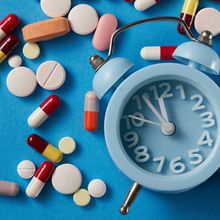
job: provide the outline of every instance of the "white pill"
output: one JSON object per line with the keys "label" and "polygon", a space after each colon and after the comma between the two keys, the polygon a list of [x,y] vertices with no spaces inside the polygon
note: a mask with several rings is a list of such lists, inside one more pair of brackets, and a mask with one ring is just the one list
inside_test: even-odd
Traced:
{"label": "white pill", "polygon": [[17,67],[10,71],[10,72],[7,77],[6,82],[7,87],[10,92],[14,95],[20,97],[25,97],[30,95],[35,91],[37,84],[36,77],[33,71],[30,69],[26,67],[20,66],[22,67]]}
{"label": "white pill", "polygon": [[62,164],[56,168],[52,176],[52,184],[55,190],[60,193],[63,194],[71,194],[75,192],[80,188],[82,181],[82,176],[80,170],[75,166],[71,164]]}
{"label": "white pill", "polygon": [[50,90],[55,90],[61,87],[65,81],[66,77],[66,75],[65,70],[61,64],[55,61],[46,61],[39,66],[37,70],[36,77],[38,84],[45,89]]}
{"label": "white pill", "polygon": [[33,177],[34,173],[35,175],[36,168],[33,162],[29,160],[24,160],[20,162],[17,167],[17,172],[20,177],[24,179],[28,179],[32,177]]}
{"label": "white pill", "polygon": [[41,6],[42,11],[49,17],[61,17],[66,15],[69,11],[71,7],[71,0],[41,0],[40,4]]}
{"label": "white pill", "polygon": [[84,206],[88,205],[91,199],[91,198],[87,190],[85,189],[80,189],[74,193],[73,198],[74,201],[76,205],[80,206]]}
{"label": "white pill", "polygon": [[158,3],[159,3],[159,0],[135,0],[134,5],[135,9],[139,11],[143,11],[149,8]]}
{"label": "white pill", "polygon": [[9,57],[8,62],[9,66],[12,66],[10,67],[15,68],[21,66],[22,62],[22,58],[18,55],[11,55],[13,56]]}
{"label": "white pill", "polygon": [[23,53],[25,57],[31,60],[33,60],[39,57],[40,53],[40,48],[38,44],[36,43],[26,43],[23,48]]}
{"label": "white pill", "polygon": [[91,33],[96,29],[98,22],[99,19],[96,10],[92,7],[86,4],[80,4],[72,8],[72,9],[69,14],[68,17],[72,31],[73,31],[78,34],[82,35],[86,35]]}
{"label": "white pill", "polygon": [[106,194],[106,188],[107,190],[106,184],[100,179],[95,179],[91,181],[88,186],[88,191],[91,196],[96,198],[100,198],[100,197],[104,196],[105,192]]}
{"label": "white pill", "polygon": [[71,153],[75,150],[76,146],[76,142],[70,137],[63,137],[59,142],[59,148],[61,152],[65,154],[69,154]]}

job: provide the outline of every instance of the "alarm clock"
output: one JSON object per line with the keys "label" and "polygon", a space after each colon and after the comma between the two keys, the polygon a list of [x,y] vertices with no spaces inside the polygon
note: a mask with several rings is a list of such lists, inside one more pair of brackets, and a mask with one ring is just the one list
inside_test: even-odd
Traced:
{"label": "alarm clock", "polygon": [[[113,161],[120,170],[134,182],[120,210],[122,214],[126,214],[131,204],[142,186],[154,191],[172,193],[181,192],[191,189],[205,181],[217,171],[220,165],[220,136],[218,135],[220,126],[220,113],[219,88],[216,84],[207,74],[219,74],[220,62],[217,53],[211,48],[212,34],[208,31],[202,31],[198,39],[196,39],[183,21],[174,17],[159,17],[155,18],[145,19],[127,25],[117,30],[112,36],[108,57],[106,60],[94,55],[90,60],[96,71],[93,81],[93,89],[99,100],[114,87],[116,88],[108,104],[105,116],[104,129],[106,145]],[[131,73],[133,63],[125,58],[111,58],[113,52],[116,36],[123,31],[136,25],[147,22],[168,21],[178,21],[192,41],[181,44],[176,50],[172,56],[181,63],[166,63],[151,65]]]}

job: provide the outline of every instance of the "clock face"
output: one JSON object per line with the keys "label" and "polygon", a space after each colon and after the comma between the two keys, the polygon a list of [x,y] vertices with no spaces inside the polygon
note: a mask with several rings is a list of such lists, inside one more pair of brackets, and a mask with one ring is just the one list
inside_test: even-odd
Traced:
{"label": "clock face", "polygon": [[126,153],[133,162],[139,167],[154,174],[164,176],[173,176],[187,173],[199,166],[209,157],[214,147],[217,135],[217,122],[215,113],[211,104],[205,94],[192,84],[176,80],[160,80],[143,86],[129,97],[122,111],[120,122],[120,132],[121,142]]}

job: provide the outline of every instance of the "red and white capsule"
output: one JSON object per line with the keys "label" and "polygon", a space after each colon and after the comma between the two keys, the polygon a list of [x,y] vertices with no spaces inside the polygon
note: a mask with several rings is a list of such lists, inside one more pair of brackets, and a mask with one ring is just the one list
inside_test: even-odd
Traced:
{"label": "red and white capsule", "polygon": [[85,96],[84,109],[84,127],[86,130],[91,132],[96,130],[98,127],[98,122],[99,104],[99,100],[95,93],[96,92],[90,91],[88,92],[87,92]]}
{"label": "red and white capsule", "polygon": [[39,195],[45,185],[51,176],[54,170],[54,167],[52,162],[46,161],[44,162],[43,162],[36,172],[34,176],[30,182],[26,189],[26,194],[28,197],[35,198]]}
{"label": "red and white capsule", "polygon": [[30,127],[35,128],[39,127],[45,120],[50,117],[55,110],[59,107],[61,103],[60,98],[56,95],[50,95],[48,98],[43,101],[40,105],[28,118],[28,123]]}
{"label": "red and white capsule", "polygon": [[19,17],[18,19],[17,15],[13,14],[9,14],[1,21],[0,22],[0,41],[14,30],[19,24]]}
{"label": "red and white capsule", "polygon": [[176,46],[146,46],[148,47],[143,47],[140,52],[141,57],[145,60],[173,60],[173,54],[176,48]]}

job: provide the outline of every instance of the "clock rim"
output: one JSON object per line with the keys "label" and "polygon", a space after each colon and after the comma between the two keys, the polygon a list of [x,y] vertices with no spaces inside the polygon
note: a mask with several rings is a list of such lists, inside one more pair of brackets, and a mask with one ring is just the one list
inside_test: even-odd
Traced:
{"label": "clock rim", "polygon": [[[121,83],[112,96],[108,104],[105,117],[104,130],[107,148],[112,159],[118,168],[127,176],[134,181],[151,190],[163,192],[179,192],[188,190],[202,183],[215,173],[219,167],[220,163],[220,134],[216,139],[211,153],[205,161],[191,171],[180,175],[170,176],[161,176],[153,174],[148,171],[144,170],[131,160],[124,148],[121,142],[120,131],[120,119],[123,109],[131,95],[145,85],[154,82],[162,76],[164,81],[166,77],[173,80],[180,80],[199,88],[206,96],[212,106],[215,113],[217,124],[217,132],[218,134],[220,123],[220,106],[216,98],[214,98],[220,91],[219,87],[205,74],[197,70],[182,64],[170,63],[163,64],[157,64],[145,67],[135,72]],[[178,72],[173,71],[177,68]],[[131,88],[129,92],[127,88]]]}

